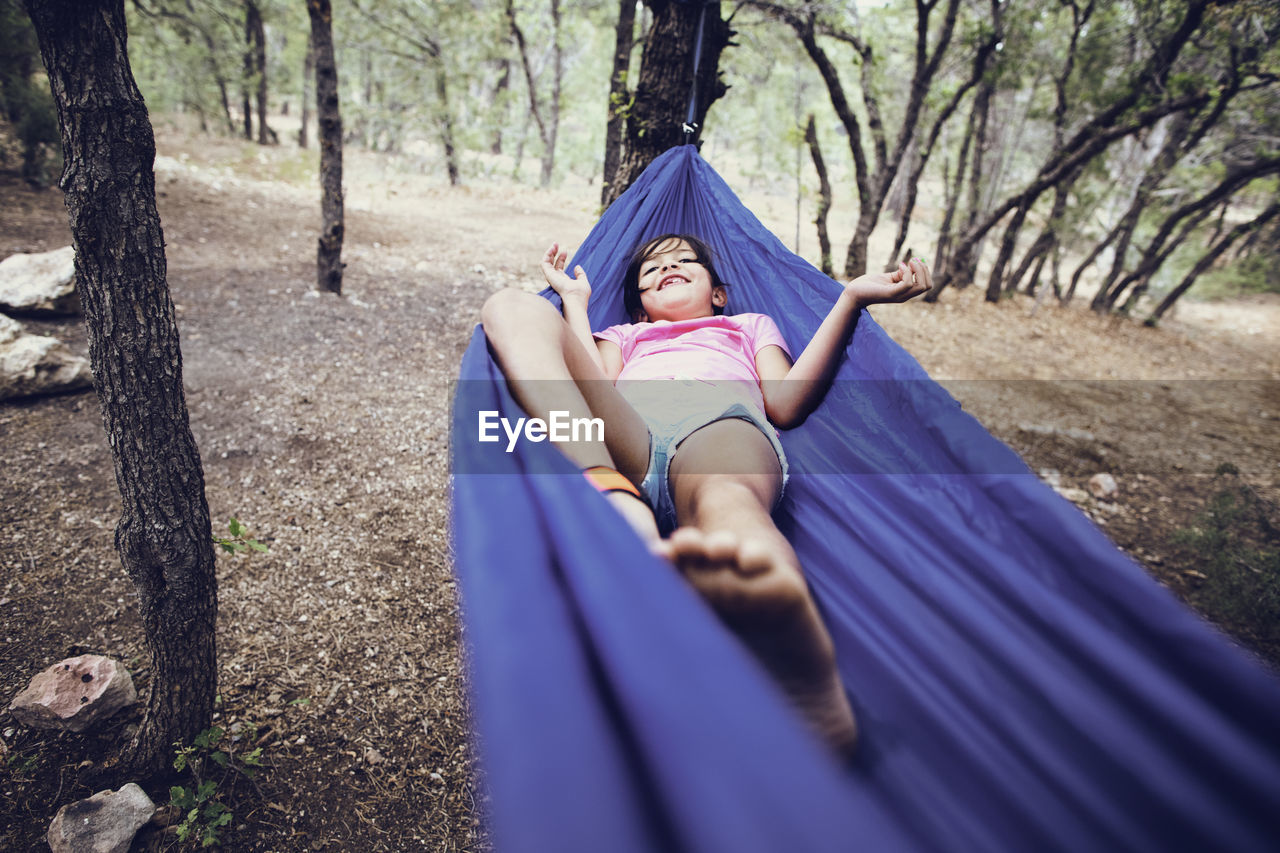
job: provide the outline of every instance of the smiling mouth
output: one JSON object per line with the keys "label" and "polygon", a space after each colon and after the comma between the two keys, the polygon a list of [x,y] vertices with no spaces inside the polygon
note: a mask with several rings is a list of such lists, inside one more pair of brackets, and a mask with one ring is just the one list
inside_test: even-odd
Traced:
{"label": "smiling mouth", "polygon": [[683,284],[688,283],[688,279],[681,276],[669,276],[661,281],[659,284],[658,289],[660,291],[673,284]]}

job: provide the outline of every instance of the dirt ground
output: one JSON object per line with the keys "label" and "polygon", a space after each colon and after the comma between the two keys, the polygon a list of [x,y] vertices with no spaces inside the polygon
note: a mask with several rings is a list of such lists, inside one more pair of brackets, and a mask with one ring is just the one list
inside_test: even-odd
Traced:
{"label": "dirt ground", "polygon": [[[481,787],[469,742],[458,607],[449,563],[447,418],[451,384],[484,298],[500,286],[530,283],[549,240],[577,241],[590,229],[597,189],[577,185],[544,192],[476,179],[458,190],[414,171],[413,163],[349,151],[345,296],[313,293],[318,208],[311,154],[161,131],[156,182],[182,339],[187,398],[216,526],[238,517],[270,553],[219,557],[220,726],[256,724],[267,770],[227,791],[234,818],[222,835],[231,850],[486,850]],[[1197,569],[1170,541],[1174,531],[1191,525],[1210,494],[1215,467],[1230,461],[1260,494],[1275,501],[1280,466],[1280,300],[1184,306],[1159,329],[1019,299],[991,306],[967,290],[945,294],[940,304],[883,307],[872,312],[980,421],[1066,490],[1081,490],[1094,473],[1112,473],[1120,491],[1105,501],[1068,493],[1163,583],[1197,605]],[[148,684],[146,656],[130,587],[111,545],[119,499],[93,393],[0,404],[0,697],[6,704],[37,671],[70,654],[98,652],[127,661],[141,689]],[[114,749],[139,717],[126,715],[97,735],[50,734],[24,728],[5,713],[0,721],[0,850],[38,850],[56,808],[90,793],[79,774]],[[53,250],[71,242],[61,196],[0,174],[0,254]],[[29,330],[57,335],[85,353],[85,331],[73,322],[28,322]],[[173,834],[152,827],[134,849],[175,849]]]}

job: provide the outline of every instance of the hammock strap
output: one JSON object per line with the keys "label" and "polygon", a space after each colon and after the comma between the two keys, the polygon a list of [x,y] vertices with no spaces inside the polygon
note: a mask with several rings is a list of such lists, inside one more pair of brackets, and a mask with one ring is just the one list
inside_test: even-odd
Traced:
{"label": "hammock strap", "polygon": [[698,24],[696,31],[692,77],[685,121],[682,126],[685,136],[685,144],[693,144],[698,130],[698,125],[695,120],[697,112],[697,100],[698,78],[702,55],[705,21],[707,8],[710,4],[710,0],[705,0],[700,5]]}

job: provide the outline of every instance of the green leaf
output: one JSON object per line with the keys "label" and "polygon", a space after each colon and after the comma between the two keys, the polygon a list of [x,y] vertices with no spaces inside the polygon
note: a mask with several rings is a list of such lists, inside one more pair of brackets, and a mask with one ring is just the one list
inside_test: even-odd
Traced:
{"label": "green leaf", "polygon": [[216,793],[217,783],[213,780],[206,780],[200,784],[195,794],[196,803],[202,803],[210,799]]}
{"label": "green leaf", "polygon": [[[226,805],[219,801],[212,801],[205,806],[203,811],[205,819],[211,822],[217,820],[221,816],[230,816],[230,809]],[[211,825],[221,825],[216,822]]]}
{"label": "green leaf", "polygon": [[224,768],[228,766],[228,755],[224,752],[220,751],[212,752],[209,757],[213,762]]}
{"label": "green leaf", "polygon": [[180,808],[185,808],[189,806],[187,790],[182,786],[172,786],[170,789],[170,803]]}
{"label": "green leaf", "polygon": [[308,697],[302,697],[291,701],[287,705],[294,706],[300,706],[309,705],[312,700]]}
{"label": "green leaf", "polygon": [[248,540],[246,544],[249,548],[264,553],[269,551],[269,547],[255,540]]}
{"label": "green leaf", "polygon": [[254,766],[260,766],[261,762],[262,747],[258,747],[243,756],[241,760],[244,764]]}
{"label": "green leaf", "polygon": [[233,537],[239,537],[243,534],[244,530],[239,521],[235,518],[231,518],[229,524],[229,531]]}

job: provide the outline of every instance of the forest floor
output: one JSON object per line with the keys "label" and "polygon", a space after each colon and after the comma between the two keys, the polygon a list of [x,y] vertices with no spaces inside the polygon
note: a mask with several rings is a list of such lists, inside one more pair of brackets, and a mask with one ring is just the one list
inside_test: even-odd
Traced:
{"label": "forest floor", "polygon": [[[318,206],[311,155],[161,131],[156,183],[183,349],[186,393],[216,529],[238,517],[269,553],[219,557],[219,726],[256,726],[266,768],[255,781],[222,785],[235,819],[221,833],[228,850],[486,850],[481,783],[469,740],[459,616],[448,546],[448,416],[451,384],[485,296],[505,285],[535,286],[536,262],[551,239],[580,240],[595,217],[596,187],[533,190],[480,178],[457,190],[380,156],[348,152],[344,297],[313,292]],[[1280,299],[1185,305],[1159,329],[1017,298],[990,306],[971,290],[945,293],[940,303],[881,307],[873,313],[982,422],[1064,490],[1157,579],[1275,662],[1280,657],[1274,629],[1221,602],[1199,552],[1174,535],[1197,525],[1216,491],[1241,485],[1275,509],[1280,477]],[[66,656],[93,651],[125,660],[142,690],[149,677],[140,623],[111,539],[120,504],[95,396],[83,393],[0,404],[0,699],[7,703],[37,671]],[[37,850],[57,808],[86,795],[82,762],[103,762],[139,720],[135,711],[95,735],[48,734],[0,718],[0,850]],[[48,251],[71,242],[61,195],[0,174],[0,253]],[[27,327],[88,349],[80,322],[32,322]],[[1084,491],[1088,478],[1103,471],[1119,483],[1117,495],[1098,501]],[[142,834],[134,849],[177,849],[173,834],[152,828]],[[1214,475],[1221,463],[1236,465],[1239,475]]]}

